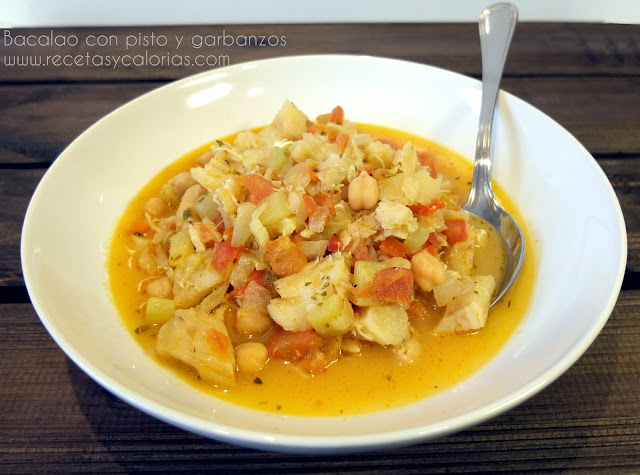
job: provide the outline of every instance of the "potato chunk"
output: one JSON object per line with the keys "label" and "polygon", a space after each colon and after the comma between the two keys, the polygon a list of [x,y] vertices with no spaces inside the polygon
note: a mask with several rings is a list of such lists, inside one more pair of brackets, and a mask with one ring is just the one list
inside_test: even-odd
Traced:
{"label": "potato chunk", "polygon": [[307,319],[317,332],[324,338],[328,338],[346,333],[352,326],[355,320],[353,308],[350,302],[344,297],[335,294],[326,299],[311,312],[308,314]]}
{"label": "potato chunk", "polygon": [[309,118],[290,101],[286,101],[274,119],[273,124],[286,139],[293,140],[300,140],[307,129],[306,123]]}
{"label": "potato chunk", "polygon": [[461,332],[475,330],[485,326],[493,292],[495,285],[495,281],[493,277],[489,275],[487,276],[475,276],[473,279],[473,285],[471,289],[465,292],[447,305],[444,316],[436,327],[434,332],[441,334]]}
{"label": "potato chunk", "polygon": [[176,310],[174,317],[161,327],[156,344],[156,349],[161,356],[181,361],[195,369],[203,380],[222,386],[233,386],[235,382],[235,360],[234,349],[223,321],[224,306],[220,306],[212,315],[205,314],[198,312],[193,308],[182,310]]}
{"label": "potato chunk", "polygon": [[324,259],[308,263],[297,273],[280,279],[275,282],[276,289],[281,297],[272,300],[267,307],[270,315],[273,320],[286,330],[293,331],[311,330],[312,326],[308,319],[308,315],[317,309],[319,305],[333,295],[338,295],[345,298],[350,288],[350,273],[344,257],[334,258],[328,257]]}

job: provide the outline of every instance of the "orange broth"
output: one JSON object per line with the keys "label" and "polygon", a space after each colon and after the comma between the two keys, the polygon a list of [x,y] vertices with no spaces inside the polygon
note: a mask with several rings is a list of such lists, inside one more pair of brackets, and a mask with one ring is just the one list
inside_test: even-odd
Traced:
{"label": "orange broth", "polygon": [[[159,327],[145,325],[144,306],[147,297],[138,292],[138,284],[148,275],[132,265],[127,240],[127,228],[134,219],[142,214],[146,201],[159,193],[161,186],[178,173],[192,168],[195,160],[212,145],[208,143],[188,153],[154,177],[130,203],[116,228],[108,260],[108,270],[113,298],[127,328],[148,354],[187,383],[220,399],[251,408],[288,414],[310,416],[335,416],[360,414],[387,409],[415,402],[450,388],[471,375],[495,356],[518,327],[529,303],[534,276],[534,255],[529,244],[520,276],[505,297],[491,309],[486,327],[473,333],[437,336],[427,331],[437,323],[440,314],[435,313],[421,325],[420,340],[421,354],[414,362],[402,364],[393,352],[377,345],[364,346],[361,355],[343,357],[322,372],[311,375],[295,366],[278,361],[268,361],[259,374],[261,384],[257,384],[254,376],[238,376],[236,386],[229,389],[222,389],[199,380],[196,374],[185,365],[158,357],[154,348]],[[431,141],[384,127],[358,124],[359,132],[397,143],[405,143],[410,140],[414,146],[428,152],[434,159],[438,172],[450,180],[462,203],[468,192],[472,173],[472,164],[453,152]],[[525,222],[513,203],[498,184],[494,184],[494,190],[500,202],[523,226],[527,243],[533,243]],[[232,144],[235,135],[221,139]]]}

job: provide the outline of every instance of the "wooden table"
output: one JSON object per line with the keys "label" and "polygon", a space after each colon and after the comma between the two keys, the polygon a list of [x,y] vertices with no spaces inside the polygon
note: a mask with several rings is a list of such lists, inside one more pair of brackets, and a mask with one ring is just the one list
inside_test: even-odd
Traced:
{"label": "wooden table", "polygon": [[[629,246],[627,269],[620,298],[605,328],[583,357],[557,381],[524,404],[484,424],[449,437],[411,447],[368,454],[330,457],[274,454],[236,447],[190,434],[153,419],[110,395],[75,366],[50,338],[30,304],[21,273],[19,250],[21,227],[29,199],[48,166],[71,141],[96,120],[132,98],[172,80],[207,68],[137,66],[112,69],[98,66],[0,66],[0,366],[0,472],[95,472],[172,471],[333,472],[393,471],[399,473],[498,471],[575,471],[625,473],[640,471],[640,26],[568,24],[520,24],[515,35],[502,87],[548,114],[575,135],[595,157],[613,185],[625,214]],[[315,53],[371,54],[416,61],[479,77],[481,64],[476,25],[467,24],[288,25],[56,29],[54,33],[80,45],[30,47],[13,45],[0,47],[6,63],[8,55],[84,55],[167,54],[168,46],[124,47],[127,35],[184,36],[185,42],[175,54],[197,54],[192,44],[185,43],[197,35],[285,35],[286,46],[209,48],[207,54],[226,55],[231,63],[276,56]],[[118,45],[89,48],[83,44],[101,33]],[[11,30],[12,39],[28,34],[49,35],[49,30]]]}

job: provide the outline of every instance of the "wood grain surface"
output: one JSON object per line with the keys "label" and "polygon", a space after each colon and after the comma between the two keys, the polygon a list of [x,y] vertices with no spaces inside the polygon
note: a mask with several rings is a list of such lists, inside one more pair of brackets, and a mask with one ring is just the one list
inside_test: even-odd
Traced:
{"label": "wood grain surface", "polygon": [[[48,167],[70,142],[101,117],[130,100],[165,83],[209,68],[187,67],[102,67],[8,66],[9,55],[125,55],[131,53],[166,54],[167,47],[126,48],[127,35],[183,36],[184,43],[174,54],[191,55],[198,53],[188,41],[209,35],[285,35],[285,47],[209,47],[207,54],[228,55],[231,63],[280,56],[323,53],[367,54],[421,62],[479,78],[481,73],[476,24],[258,25],[55,29],[55,34],[78,37],[80,46],[28,47],[0,44],[0,473],[126,473],[135,472],[174,473],[180,471],[233,473],[365,473],[372,472],[415,473],[524,472],[640,473],[640,25],[617,25],[529,23],[518,26],[505,70],[503,89],[538,107],[574,135],[591,153],[611,183],[623,209],[628,235],[628,260],[622,291],[608,323],[586,353],[558,380],[521,405],[481,425],[435,441],[392,450],[345,456],[305,456],[262,452],[209,440],[167,425],[122,402],[96,384],[61,351],[41,323],[29,301],[21,271],[20,242],[22,223],[31,196]],[[112,37],[117,45],[92,49],[83,44],[90,35]],[[48,35],[49,29],[11,30],[11,35]]]}

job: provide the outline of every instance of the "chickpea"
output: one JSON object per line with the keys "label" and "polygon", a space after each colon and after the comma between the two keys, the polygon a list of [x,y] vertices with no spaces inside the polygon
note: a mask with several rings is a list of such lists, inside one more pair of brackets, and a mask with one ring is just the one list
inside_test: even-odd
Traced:
{"label": "chickpea", "polygon": [[259,312],[254,309],[249,309],[241,307],[238,309],[236,323],[236,328],[240,333],[254,335],[259,335],[264,333],[270,329],[273,324],[273,322],[269,314]]}
{"label": "chickpea", "polygon": [[162,199],[158,197],[154,197],[149,199],[145,205],[145,211],[149,213],[152,216],[157,218],[162,217],[168,213],[169,209],[168,204]]}
{"label": "chickpea", "polygon": [[351,208],[356,211],[366,209],[373,209],[377,204],[379,197],[379,191],[377,181],[365,171],[362,171],[359,176],[353,179],[349,185],[348,190],[348,201]]}
{"label": "chickpea", "polygon": [[446,267],[442,261],[436,257],[430,254],[426,249],[413,256],[411,260],[411,268],[415,281],[422,291],[431,291],[434,287],[443,283],[446,278]]}
{"label": "chickpea", "polygon": [[193,177],[190,172],[182,172],[177,175],[169,180],[169,184],[173,187],[173,189],[177,196],[181,198],[185,194],[186,190],[196,184],[198,183]]}
{"label": "chickpea", "polygon": [[167,276],[163,276],[156,279],[149,281],[146,288],[146,292],[151,296],[165,298],[170,298],[172,294],[172,284]]}
{"label": "chickpea", "polygon": [[198,164],[202,166],[208,164],[210,160],[214,157],[214,155],[212,151],[205,151],[197,160]]}
{"label": "chickpea", "polygon": [[152,274],[156,272],[158,267],[156,259],[154,254],[152,250],[147,246],[142,249],[137,256],[137,263],[139,267],[148,273]]}
{"label": "chickpea", "polygon": [[256,342],[246,342],[235,347],[235,359],[238,370],[243,373],[254,374],[261,370],[268,358],[268,354],[266,346],[264,344]]}
{"label": "chickpea", "polygon": [[341,344],[341,350],[349,354],[359,354],[362,349],[360,343],[355,339],[351,337],[343,337]]}

